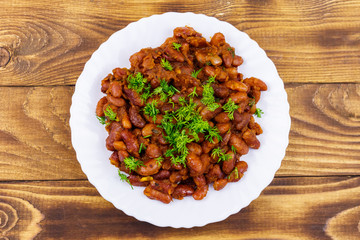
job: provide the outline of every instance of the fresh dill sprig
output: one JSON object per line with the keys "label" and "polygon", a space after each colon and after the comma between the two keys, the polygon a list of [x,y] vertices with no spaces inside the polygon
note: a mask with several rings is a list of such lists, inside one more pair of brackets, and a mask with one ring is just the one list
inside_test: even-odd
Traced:
{"label": "fresh dill sprig", "polygon": [[211,155],[213,158],[218,157],[218,163],[222,161],[226,161],[230,160],[231,156],[232,155],[226,154],[225,154],[224,150],[219,147],[218,148],[214,148]]}
{"label": "fresh dill sprig", "polygon": [[232,145],[231,146],[231,150],[235,155],[237,152],[236,148]]}
{"label": "fresh dill sprig", "polygon": [[260,118],[263,116],[261,115],[265,113],[259,108],[256,108],[256,110],[254,114],[255,115],[259,118]]}
{"label": "fresh dill sprig", "polygon": [[130,185],[133,190],[133,187],[128,178],[125,174],[121,173],[120,169],[119,171],[118,169],[118,174],[120,178],[121,181],[126,182]]}
{"label": "fresh dill sprig", "polygon": [[146,150],[146,146],[142,143],[141,142],[139,149],[139,154],[141,154],[142,150]]}
{"label": "fresh dill sprig", "polygon": [[219,132],[219,131],[215,125],[214,127],[210,127],[207,131],[208,131],[208,135],[205,135],[205,139],[209,141],[210,143],[214,143],[214,138],[217,138],[219,142],[223,139],[222,138]]}
{"label": "fresh dill sprig", "polygon": [[161,156],[157,158],[155,158],[155,159],[158,166],[162,166],[161,165],[164,160],[165,159]]}
{"label": "fresh dill sprig", "polygon": [[182,44],[173,42],[172,44],[174,49],[178,51],[179,51],[180,47],[182,46]]}
{"label": "fresh dill sprig", "polygon": [[231,174],[234,173],[235,175],[235,179],[238,179],[239,177],[239,173],[237,168],[235,167],[233,171],[229,174],[227,178],[230,179]]}
{"label": "fresh dill sprig", "polygon": [[249,105],[251,108],[254,104],[255,106],[255,98],[254,97],[250,99],[249,101]]}
{"label": "fresh dill sprig", "polygon": [[194,87],[193,91],[187,96],[190,97],[197,97],[198,95],[196,92],[196,87]]}
{"label": "fresh dill sprig", "polygon": [[237,106],[234,101],[233,102],[231,98],[230,98],[227,103],[222,106],[222,108],[224,111],[224,112],[228,113],[228,116],[230,120],[233,120],[234,118],[233,114],[235,113],[233,112],[239,108],[238,104]]}
{"label": "fresh dill sprig", "polygon": [[137,93],[141,93],[147,82],[147,79],[143,77],[143,75],[139,72],[134,75],[132,74],[128,76],[127,80],[129,84],[128,83],[128,87],[131,89],[134,89]]}
{"label": "fresh dill sprig", "polygon": [[99,117],[100,116],[96,116],[99,121],[103,126],[104,124],[105,126],[106,122],[105,116]]}
{"label": "fresh dill sprig", "polygon": [[158,101],[154,100],[150,103],[147,103],[143,110],[144,114],[145,114],[153,118],[155,123],[156,120],[156,116],[159,112],[160,114],[160,110],[156,108],[157,104],[157,102]]}
{"label": "fresh dill sprig", "polygon": [[215,76],[212,76],[211,78],[210,76],[207,82],[203,87],[203,96],[201,100],[202,103],[207,106],[210,111],[213,111],[219,107],[221,106],[219,104],[215,102],[214,91],[214,90],[211,85],[211,83],[215,82]]}
{"label": "fresh dill sprig", "polygon": [[171,71],[173,70],[173,68],[168,60],[164,58],[162,58],[160,63],[162,67],[166,70]]}
{"label": "fresh dill sprig", "polygon": [[194,70],[191,74],[192,77],[197,78],[198,74],[202,71],[202,68],[200,68],[200,69],[196,71]]}
{"label": "fresh dill sprig", "polygon": [[105,116],[109,118],[109,120],[113,121],[117,120],[117,115],[112,109],[110,106],[111,105],[108,105],[104,112]]}
{"label": "fresh dill sprig", "polygon": [[133,156],[129,156],[124,159],[125,167],[130,171],[136,171],[140,166],[144,166],[143,162],[134,158]]}

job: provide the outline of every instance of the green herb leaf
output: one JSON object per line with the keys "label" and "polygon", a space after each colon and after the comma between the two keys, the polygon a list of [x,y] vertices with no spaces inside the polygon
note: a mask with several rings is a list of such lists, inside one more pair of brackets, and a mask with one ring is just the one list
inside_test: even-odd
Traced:
{"label": "green herb leaf", "polygon": [[138,167],[139,167],[144,165],[142,161],[136,159],[132,156],[128,157],[124,159],[125,167],[131,171],[136,171]]}
{"label": "green herb leaf", "polygon": [[113,121],[117,120],[117,115],[112,109],[110,106],[111,105],[108,105],[104,112],[105,116],[109,118],[109,120]]}
{"label": "green herb leaf", "polygon": [[208,135],[205,135],[205,139],[209,141],[210,143],[214,143],[214,138],[217,138],[219,142],[223,139],[222,138],[220,135],[219,131],[215,125],[214,127],[210,127],[207,131],[208,131]]}
{"label": "green herb leaf", "polygon": [[118,174],[120,178],[121,181],[126,182],[130,185],[133,190],[133,187],[128,178],[125,174],[121,173],[120,169],[119,171],[118,169]]}
{"label": "green herb leaf", "polygon": [[129,84],[128,83],[128,87],[131,89],[134,89],[137,93],[141,93],[144,88],[146,83],[147,83],[147,79],[143,77],[143,75],[139,72],[135,75],[132,74],[128,76],[127,80]]}
{"label": "green herb leaf", "polygon": [[237,152],[236,148],[232,145],[231,148],[231,150],[235,155]]}
{"label": "green herb leaf", "polygon": [[96,116],[99,121],[103,126],[104,124],[105,126],[106,122],[105,116],[99,117],[100,116]]}
{"label": "green herb leaf", "polygon": [[260,118],[263,116],[261,115],[265,113],[259,108],[256,108],[256,110],[254,114],[255,115],[259,118]]}
{"label": "green herb leaf", "polygon": [[211,85],[211,83],[215,82],[215,76],[212,76],[211,78],[210,76],[207,82],[203,87],[203,97],[201,100],[202,103],[207,106],[210,111],[214,111],[216,109],[220,106],[219,104],[215,103],[214,90]]}
{"label": "green herb leaf", "polygon": [[190,97],[197,97],[198,95],[196,92],[196,87],[194,87],[193,91],[187,96]]}
{"label": "green herb leaf", "polygon": [[139,154],[141,154],[142,150],[146,150],[146,148],[144,144],[142,143],[141,142],[139,149]]}
{"label": "green herb leaf", "polygon": [[239,177],[239,173],[237,168],[235,167],[233,171],[229,174],[227,178],[230,179],[231,174],[234,173],[235,175],[235,179],[238,179]]}
{"label": "green herb leaf", "polygon": [[230,98],[227,103],[222,106],[223,110],[228,113],[228,116],[230,120],[233,120],[234,119],[233,115],[235,110],[236,110],[240,107],[234,103],[236,102],[233,102],[231,98]]}
{"label": "green herb leaf", "polygon": [[161,156],[157,158],[155,158],[155,159],[158,166],[162,166],[161,165],[164,160],[165,159]]}
{"label": "green herb leaf", "polygon": [[227,161],[231,159],[231,156],[229,154],[225,154],[224,150],[219,147],[214,149],[213,148],[211,156],[214,157],[212,158],[218,157],[218,163],[222,161]]}
{"label": "green herb leaf", "polygon": [[174,49],[178,51],[179,51],[179,50],[182,45],[182,44],[177,43],[173,42],[172,44]]}
{"label": "green herb leaf", "polygon": [[160,63],[162,67],[166,70],[171,71],[173,70],[173,68],[168,60],[164,58],[162,58]]}
{"label": "green herb leaf", "polygon": [[145,139],[151,137],[153,135],[148,135],[146,136],[142,137]]}
{"label": "green herb leaf", "polygon": [[202,68],[200,68],[200,69],[196,71],[194,70],[191,74],[192,77],[197,78],[198,74],[202,71]]}
{"label": "green herb leaf", "polygon": [[251,108],[254,104],[255,106],[255,98],[251,98],[249,101],[249,105]]}
{"label": "green herb leaf", "polygon": [[160,114],[160,110],[156,108],[157,104],[157,102],[158,101],[154,100],[150,103],[147,103],[143,110],[145,114],[153,118],[155,123],[156,120],[156,116],[159,112]]}

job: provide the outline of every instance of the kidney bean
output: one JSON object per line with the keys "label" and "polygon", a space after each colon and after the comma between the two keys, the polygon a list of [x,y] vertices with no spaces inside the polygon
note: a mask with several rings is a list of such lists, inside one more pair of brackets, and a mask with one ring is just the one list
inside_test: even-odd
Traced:
{"label": "kidney bean", "polygon": [[148,176],[156,174],[160,170],[161,166],[158,164],[157,164],[155,159],[149,159],[148,161],[144,162],[144,165],[139,167],[136,171],[139,175],[146,176]]}
{"label": "kidney bean", "polygon": [[211,39],[210,42],[210,44],[218,47],[224,45],[225,43],[225,38],[223,34],[221,33],[215,33]]}
{"label": "kidney bean", "polygon": [[125,105],[124,107],[120,107],[117,111],[117,116],[120,121],[120,122],[124,128],[129,129],[133,128],[132,127],[132,125],[130,121],[129,116],[126,110],[126,109]]}
{"label": "kidney bean", "polygon": [[259,103],[257,102],[259,101],[261,96],[261,92],[258,90],[254,90],[253,89],[252,94],[255,99],[255,103]]}
{"label": "kidney bean", "polygon": [[242,57],[235,55],[234,59],[233,60],[232,65],[236,67],[240,66],[243,62],[243,61]]}
{"label": "kidney bean", "polygon": [[149,144],[147,147],[146,152],[145,154],[150,158],[157,158],[161,156],[162,154],[162,153],[159,147],[155,144]]}
{"label": "kidney bean", "polygon": [[163,193],[159,191],[153,189],[149,186],[147,186],[144,190],[144,194],[149,198],[154,200],[158,200],[166,204],[169,204],[172,200],[171,196],[169,194]]}
{"label": "kidney bean", "polygon": [[230,93],[230,91],[225,85],[221,84],[212,84],[212,86],[214,90],[214,96],[221,98],[227,98]]}
{"label": "kidney bean", "polygon": [[124,159],[128,157],[129,157],[129,153],[125,150],[118,150],[118,157],[120,162],[124,162]]}
{"label": "kidney bean", "polygon": [[225,67],[227,68],[232,67],[233,57],[232,58],[232,54],[227,48],[223,50],[222,53],[222,58],[224,62]]}
{"label": "kidney bean", "polygon": [[114,166],[119,167],[120,164],[118,155],[117,151],[114,151],[110,157],[109,159],[111,164],[116,165]]}
{"label": "kidney bean", "polygon": [[128,177],[130,184],[134,186],[141,186],[143,187],[149,185],[149,182],[143,182],[141,181],[141,177],[137,175],[133,175],[131,173]]}
{"label": "kidney bean", "polygon": [[195,154],[191,152],[187,155],[186,160],[187,167],[190,169],[190,174],[191,176],[195,176],[201,174],[203,169],[202,160],[201,162],[200,156]]}
{"label": "kidney bean", "polygon": [[213,111],[210,111],[206,106],[202,111],[201,109],[200,115],[201,115],[203,119],[207,120],[211,120],[214,117],[223,110],[222,109],[219,105],[219,107]]}
{"label": "kidney bean", "polygon": [[137,106],[142,107],[145,105],[139,94],[133,90],[128,88],[129,87],[125,86],[124,85],[123,92],[125,95],[129,100],[132,104]]}
{"label": "kidney bean", "polygon": [[114,140],[113,145],[116,150],[126,150],[126,146],[124,142],[122,141],[115,141]]}
{"label": "kidney bean", "polygon": [[199,144],[192,142],[190,143],[189,143],[186,145],[189,151],[189,152],[193,153],[197,155],[201,155],[202,151],[202,147]]}
{"label": "kidney bean", "polygon": [[220,144],[220,147],[223,147],[227,145],[229,141],[232,134],[231,131],[226,132],[222,137],[222,140]]}
{"label": "kidney bean", "polygon": [[182,175],[178,172],[180,171],[173,171],[170,176],[169,179],[172,183],[179,183],[182,179]]}
{"label": "kidney bean", "polygon": [[216,165],[213,165],[213,167],[210,167],[209,172],[205,175],[208,183],[210,183],[216,181],[217,179],[221,179],[224,178],[225,175],[224,174],[221,170],[219,165],[218,164],[214,164]]}
{"label": "kidney bean", "polygon": [[251,114],[245,112],[241,114],[240,114],[238,110],[235,110],[233,115],[234,117],[234,121],[235,129],[240,130],[244,128],[249,122],[250,120]]}
{"label": "kidney bean", "polygon": [[215,76],[215,68],[212,66],[208,66],[208,65],[204,67],[204,71],[206,75],[211,76]]}
{"label": "kidney bean", "polygon": [[198,36],[199,34],[191,27],[179,27],[175,28],[173,32],[175,37],[181,37],[185,39],[190,36]]}
{"label": "kidney bean", "polygon": [[216,76],[216,80],[218,80],[220,82],[226,82],[229,78],[228,74],[227,72],[223,70],[224,69],[220,67],[216,67],[215,72]]}
{"label": "kidney bean", "polygon": [[225,86],[232,90],[237,91],[247,92],[248,90],[248,86],[245,84],[241,82],[234,80],[228,80],[230,81],[225,82]]}
{"label": "kidney bean", "polygon": [[102,97],[98,102],[96,108],[96,115],[100,117],[103,117],[104,115],[104,109],[105,103],[106,105],[108,101],[106,97]]}
{"label": "kidney bean", "polygon": [[102,80],[101,85],[101,92],[106,93],[110,85],[110,82],[107,76],[106,78]]}
{"label": "kidney bean", "polygon": [[258,149],[260,147],[260,143],[256,136],[255,131],[248,129],[243,133],[242,137],[248,146],[254,149]]}
{"label": "kidney bean", "polygon": [[230,68],[226,68],[225,71],[226,71],[228,75],[230,80],[237,80],[238,72],[237,73],[237,68],[235,67],[228,67]]}
{"label": "kidney bean", "polygon": [[112,96],[116,98],[120,98],[122,95],[122,86],[119,81],[114,81],[110,83],[108,91]]}
{"label": "kidney bean", "polygon": [[126,106],[125,105],[126,103],[124,99],[122,98],[117,98],[113,96],[109,95],[106,96],[106,97],[109,103],[110,103],[118,107]]}
{"label": "kidney bean", "polygon": [[244,83],[249,84],[247,85],[258,87],[260,91],[266,91],[267,89],[267,85],[261,80],[257,78],[253,77],[249,78],[244,79]]}
{"label": "kidney bean", "polygon": [[202,147],[203,153],[208,153],[214,148],[218,145],[219,141],[217,138],[213,138],[213,143],[210,143],[210,142],[206,140],[202,142]]}
{"label": "kidney bean", "polygon": [[171,163],[170,159],[165,159],[165,160],[162,165],[162,169],[169,170],[171,169]]}
{"label": "kidney bean", "polygon": [[156,125],[152,123],[149,123],[147,124],[143,127],[141,131],[142,131],[142,136],[145,137],[155,134],[153,132],[153,128],[154,130],[156,127]]}
{"label": "kidney bean", "polygon": [[175,50],[172,46],[168,45],[165,49],[165,51],[168,55],[169,56],[173,59],[179,62],[184,62],[184,57],[180,51]]}
{"label": "kidney bean", "polygon": [[216,115],[214,119],[215,119],[216,122],[221,123],[226,123],[230,121],[229,116],[228,118],[228,113],[224,112],[219,113],[221,114]]}
{"label": "kidney bean", "polygon": [[116,150],[115,149],[113,145],[114,141],[117,141],[121,139],[121,133],[122,129],[123,129],[119,123],[115,122],[112,125],[109,135],[106,140],[106,146],[108,150],[112,151]]}
{"label": "kidney bean", "polygon": [[128,70],[125,68],[115,68],[113,71],[113,75],[116,80],[125,80],[128,74]]}
{"label": "kidney bean", "polygon": [[232,134],[230,138],[229,143],[230,146],[234,146],[236,150],[236,152],[242,155],[244,155],[248,153],[249,149],[248,145],[238,136],[236,134]]}
{"label": "kidney bean", "polygon": [[228,151],[226,154],[230,155],[232,157],[227,161],[223,161],[222,164],[222,170],[225,174],[229,174],[234,169],[235,165],[235,155],[232,151]]}
{"label": "kidney bean", "polygon": [[233,92],[235,93],[231,93],[228,99],[230,99],[237,104],[241,102],[246,102],[248,101],[248,97],[246,92]]}
{"label": "kidney bean", "polygon": [[202,162],[203,168],[203,172],[206,173],[208,172],[210,166],[210,162],[211,158],[210,158],[209,154],[202,154],[200,157],[200,158]]}
{"label": "kidney bean", "polygon": [[142,117],[139,112],[138,108],[134,106],[131,106],[129,109],[129,117],[131,122],[135,127],[142,128],[146,125],[146,122]]}
{"label": "kidney bean", "polygon": [[125,143],[128,151],[131,155],[133,155],[137,157],[139,157],[139,152],[138,154],[139,149],[139,145],[138,140],[134,134],[133,133],[126,129],[125,129],[120,132],[120,135],[122,139]]}
{"label": "kidney bean", "polygon": [[224,134],[228,131],[230,130],[232,124],[229,122],[225,123],[217,123],[216,126],[218,129],[220,134]]}
{"label": "kidney bean", "polygon": [[159,172],[153,175],[153,179],[158,180],[169,179],[170,175],[171,175],[170,171],[162,169],[160,170],[159,171]]}
{"label": "kidney bean", "polygon": [[172,195],[173,198],[181,200],[182,199],[187,196],[191,196],[194,192],[194,190],[191,186],[182,184],[179,184],[175,189]]}
{"label": "kidney bean", "polygon": [[201,187],[196,189],[193,195],[192,195],[195,200],[201,200],[207,195],[208,189],[208,185],[205,185]]}
{"label": "kidney bean", "polygon": [[218,191],[222,189],[227,185],[228,181],[225,179],[219,179],[215,181],[213,185],[214,190]]}
{"label": "kidney bean", "polygon": [[194,175],[193,180],[197,187],[201,187],[206,185],[207,184],[206,179],[204,175],[197,175],[199,176],[195,176]]}
{"label": "kidney bean", "polygon": [[172,183],[168,180],[153,180],[151,181],[150,182],[150,186],[154,189],[161,192],[171,195],[173,193],[176,186],[177,185]]}

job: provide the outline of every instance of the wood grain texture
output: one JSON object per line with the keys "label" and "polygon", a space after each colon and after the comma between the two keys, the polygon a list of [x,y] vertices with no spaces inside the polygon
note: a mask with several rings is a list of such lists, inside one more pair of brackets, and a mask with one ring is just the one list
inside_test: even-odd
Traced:
{"label": "wood grain texture", "polygon": [[93,52],[114,32],[141,18],[170,11],[202,13],[229,22],[239,29],[249,34],[267,53],[274,62],[283,80],[288,83],[321,83],[328,82],[339,83],[343,82],[352,83],[360,83],[360,14],[360,2],[355,0],[349,1],[332,1],[328,0],[312,1],[295,0],[265,1],[222,1],[206,0],[202,1],[186,0],[180,2],[176,0],[114,1],[92,1],[82,0],[78,1],[21,0],[17,1],[1,1],[0,14],[3,18],[0,22],[0,46],[10,52],[10,62],[0,69],[0,86],[73,85],[81,72],[85,63]]}
{"label": "wood grain texture", "polygon": [[[70,140],[70,129],[68,123],[73,87],[60,86],[58,87],[4,87],[0,88],[0,147],[0,163],[1,167],[0,180],[86,179],[77,162]],[[304,85],[287,85],[286,90],[289,96],[290,110],[292,121],[289,146],[284,161],[276,176],[296,176],[360,175],[360,84],[306,84]],[[108,156],[104,156],[106,162]]]}
{"label": "wood grain texture", "polygon": [[296,240],[319,239],[359,239],[360,233],[358,226],[360,219],[360,177],[331,177],[329,178],[285,178],[275,179],[271,185],[264,191],[260,197],[239,213],[231,216],[223,222],[210,224],[202,228],[184,229],[159,228],[147,223],[138,221],[132,217],[127,216],[100,197],[95,189],[87,181],[4,183],[0,184],[0,207],[1,231],[3,239],[34,239],[63,239],[186,239],[214,239],[214,235],[218,239],[292,239]]}

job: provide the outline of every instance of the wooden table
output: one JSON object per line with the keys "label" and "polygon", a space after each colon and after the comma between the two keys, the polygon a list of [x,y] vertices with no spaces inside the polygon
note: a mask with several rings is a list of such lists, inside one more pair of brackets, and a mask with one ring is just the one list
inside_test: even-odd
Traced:
{"label": "wooden table", "polygon": [[[360,239],[360,1],[324,0],[315,1],[287,0],[210,1],[172,0],[115,1],[107,0],[99,1],[1,0],[0,5],[0,167],[0,239],[214,239]],[[187,229],[160,228],[137,220],[116,209],[101,197],[93,186],[89,183],[81,170],[70,141],[69,110],[75,82],[92,52],[114,32],[143,17],[170,11],[203,13],[228,22],[245,32],[263,48],[274,62],[284,82],[289,99],[292,122],[289,147],[281,167],[271,185],[249,206],[224,221],[199,228]]]}

